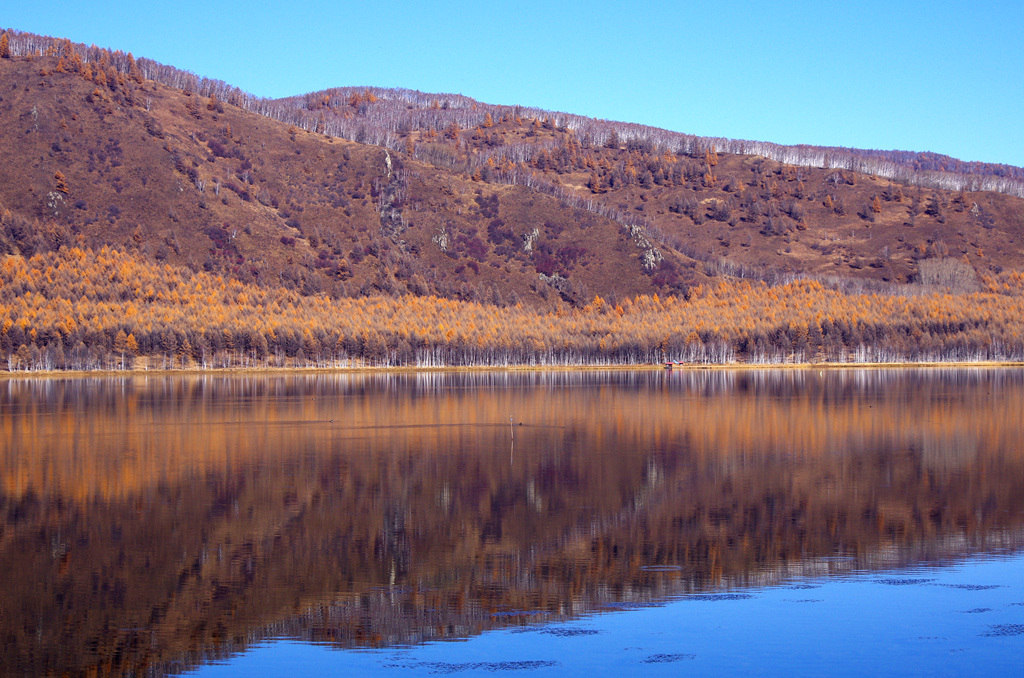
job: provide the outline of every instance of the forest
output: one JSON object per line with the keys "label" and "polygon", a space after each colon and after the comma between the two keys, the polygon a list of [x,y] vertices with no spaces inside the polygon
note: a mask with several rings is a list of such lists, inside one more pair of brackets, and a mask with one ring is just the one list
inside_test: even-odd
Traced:
{"label": "forest", "polygon": [[129,254],[105,248],[97,252],[71,247],[26,258],[9,254],[0,265],[0,349],[9,370],[269,367],[597,365],[661,363],[667,361],[701,364],[748,363],[951,361],[1018,361],[1024,359],[1024,276],[1015,272],[984,279],[984,290],[968,294],[934,292],[909,295],[846,293],[807,280],[772,286],[762,282],[726,281],[691,288],[685,296],[643,295],[611,303],[598,296],[582,307],[563,305],[551,311],[423,296],[336,298],[269,289],[206,273],[191,273],[168,265],[154,266]]}

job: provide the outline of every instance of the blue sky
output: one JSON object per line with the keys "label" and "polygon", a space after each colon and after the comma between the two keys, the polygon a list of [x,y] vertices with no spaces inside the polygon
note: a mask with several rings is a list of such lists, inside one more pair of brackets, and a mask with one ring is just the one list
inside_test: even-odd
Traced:
{"label": "blue sky", "polygon": [[686,133],[779,142],[940,152],[963,159],[1024,165],[1024,8],[1019,0],[988,2],[722,2],[631,3],[557,2],[347,2],[255,3],[185,0],[143,3],[92,2],[12,3],[0,13],[3,26],[127,51],[224,81],[257,95],[277,97],[345,85],[397,87],[462,94],[493,104],[516,104],[652,125]]}

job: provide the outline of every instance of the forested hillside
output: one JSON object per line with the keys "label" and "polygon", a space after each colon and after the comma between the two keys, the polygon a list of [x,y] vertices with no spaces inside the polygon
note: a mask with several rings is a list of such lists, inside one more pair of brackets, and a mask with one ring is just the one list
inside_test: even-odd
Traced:
{"label": "forested hillside", "polygon": [[798,147],[700,137],[519,107],[482,104],[461,96],[366,88],[344,88],[273,101],[255,98],[227,85],[127,54],[6,30],[0,39],[0,252],[3,257],[1,351],[10,369],[147,365],[423,364],[890,359],[1019,359],[1024,244],[1024,170],[923,154]]}
{"label": "forested hillside", "polygon": [[597,296],[586,306],[545,311],[519,305],[506,307],[427,296],[332,298],[243,283],[217,275],[154,265],[131,255],[105,248],[96,253],[74,247],[29,258],[7,256],[0,270],[0,354],[7,355],[7,369],[119,369],[138,364],[149,367],[222,367],[394,365],[628,364],[676,361],[707,363],[731,362],[957,360],[1019,360],[1024,358],[1024,276],[1008,273],[984,280],[985,291],[960,295],[934,292],[915,296],[843,293],[809,280],[774,286],[759,282],[720,282],[691,288],[686,296],[639,296],[612,303]]}

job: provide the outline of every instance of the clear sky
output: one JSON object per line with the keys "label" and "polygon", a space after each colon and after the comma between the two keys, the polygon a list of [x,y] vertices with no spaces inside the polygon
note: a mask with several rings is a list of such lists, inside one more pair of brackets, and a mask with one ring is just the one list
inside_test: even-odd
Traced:
{"label": "clear sky", "polygon": [[742,2],[555,2],[483,0],[476,2],[353,2],[321,0],[281,3],[180,0],[176,2],[8,2],[0,13],[2,26],[127,51],[232,84],[258,96],[279,97],[339,86],[381,86],[463,94],[488,103],[531,106],[608,119],[647,124],[687,133],[778,142],[940,152],[962,159],[1024,165],[1024,4],[1019,0],[968,1]]}

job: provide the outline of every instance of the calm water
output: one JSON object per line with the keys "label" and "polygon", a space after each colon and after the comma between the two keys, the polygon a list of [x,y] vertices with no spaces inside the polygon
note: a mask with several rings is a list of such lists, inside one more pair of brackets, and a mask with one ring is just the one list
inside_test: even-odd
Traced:
{"label": "calm water", "polygon": [[231,675],[263,674],[544,675],[699,674],[1002,675],[1018,672],[1024,648],[1024,369],[531,373],[123,378],[0,382],[0,674]]}

